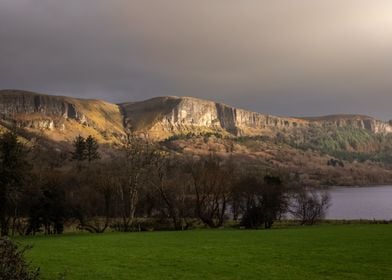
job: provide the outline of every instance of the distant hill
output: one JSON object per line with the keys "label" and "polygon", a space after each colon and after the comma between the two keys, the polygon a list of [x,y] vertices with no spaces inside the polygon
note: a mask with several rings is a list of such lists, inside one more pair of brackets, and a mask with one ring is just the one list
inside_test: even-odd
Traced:
{"label": "distant hill", "polygon": [[77,134],[91,134],[99,138],[100,142],[108,142],[117,141],[124,133],[123,122],[123,118],[118,105],[98,100],[92,100],[72,98],[63,96],[55,96],[15,90],[2,90],[0,93],[0,118],[3,126],[10,126],[14,125],[32,132],[42,133],[51,139],[58,141],[71,141]]}
{"label": "distant hill", "polygon": [[319,117],[280,117],[234,108],[221,103],[189,97],[178,97],[172,96],[158,97],[139,102],[114,104],[99,100],[71,98],[16,90],[1,90],[0,95],[0,131],[15,127],[22,138],[33,146],[48,152],[48,159],[58,158],[66,159],[71,147],[72,142],[77,135],[93,135],[100,143],[100,152],[104,158],[116,158],[121,152],[120,148],[129,133],[145,135],[154,140],[164,149],[180,156],[189,154],[196,155],[206,155],[213,152],[222,157],[231,157],[244,167],[257,165],[269,170],[281,170],[294,175],[305,184],[314,185],[351,185],[392,183],[392,124],[368,116],[356,115],[335,115]]}
{"label": "distant hill", "polygon": [[117,142],[129,131],[147,133],[151,138],[162,140],[175,135],[181,135],[189,133],[217,133],[229,136],[249,136],[266,135],[273,136],[280,132],[286,134],[299,128],[320,127],[353,128],[362,129],[374,134],[383,134],[392,132],[392,126],[388,123],[366,116],[354,115],[342,115],[308,118],[297,118],[281,117],[252,112],[246,110],[234,108],[221,103],[188,97],[176,97],[172,96],[152,98],[145,101],[116,104],[112,104],[101,100],[81,99],[62,96],[56,96],[16,90],[0,90],[0,116],[3,123],[13,124],[34,131],[42,131],[54,140],[68,141],[78,134],[93,134],[98,137],[101,142]]}

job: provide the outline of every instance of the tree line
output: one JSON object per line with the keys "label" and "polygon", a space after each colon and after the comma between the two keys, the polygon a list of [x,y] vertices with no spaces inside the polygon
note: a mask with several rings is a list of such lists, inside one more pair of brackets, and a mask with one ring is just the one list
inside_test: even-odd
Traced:
{"label": "tree line", "polygon": [[169,229],[184,230],[198,226],[216,228],[224,226],[227,221],[234,221],[239,227],[250,228],[271,228],[276,221],[289,214],[302,224],[312,224],[322,218],[329,204],[329,198],[327,194],[309,191],[280,174],[267,174],[255,168],[246,170],[230,156],[223,158],[212,153],[206,156],[179,156],[169,151],[161,149],[158,144],[141,137],[129,134],[125,140],[121,150],[115,157],[101,158],[98,142],[94,137],[77,136],[74,141],[72,150],[67,156],[57,152],[49,154],[38,147],[29,147],[21,142],[14,131],[9,131],[0,135],[0,219],[1,235],[19,234],[24,235],[40,233],[51,234],[61,234],[67,226],[94,233],[101,233],[107,230],[128,231]]}

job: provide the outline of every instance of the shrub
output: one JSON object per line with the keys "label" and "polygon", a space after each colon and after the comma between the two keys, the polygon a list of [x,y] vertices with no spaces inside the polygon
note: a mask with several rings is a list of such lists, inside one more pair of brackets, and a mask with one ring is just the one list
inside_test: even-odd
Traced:
{"label": "shrub", "polygon": [[39,279],[39,268],[32,268],[30,264],[25,260],[24,253],[30,247],[25,247],[18,249],[17,245],[8,238],[0,238],[0,280],[34,280]]}

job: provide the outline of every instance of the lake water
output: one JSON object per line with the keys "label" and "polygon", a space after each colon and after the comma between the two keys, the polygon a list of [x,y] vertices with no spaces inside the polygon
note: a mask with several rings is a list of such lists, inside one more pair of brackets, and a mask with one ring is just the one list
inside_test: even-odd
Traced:
{"label": "lake water", "polygon": [[331,201],[332,205],[327,212],[326,219],[369,219],[392,220],[392,186],[373,186],[371,187],[335,187],[330,190]]}

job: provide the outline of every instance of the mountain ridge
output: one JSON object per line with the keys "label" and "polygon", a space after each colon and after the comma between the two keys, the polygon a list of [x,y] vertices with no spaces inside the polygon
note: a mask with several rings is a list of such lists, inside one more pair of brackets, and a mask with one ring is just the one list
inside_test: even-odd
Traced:
{"label": "mountain ridge", "polygon": [[125,102],[116,104],[96,99],[84,99],[65,96],[50,95],[34,92],[15,90],[0,90],[0,114],[2,121],[12,122],[19,127],[35,130],[64,133],[63,138],[67,141],[79,133],[95,131],[95,135],[99,135],[102,142],[115,142],[121,140],[127,132],[145,132],[152,138],[160,140],[179,134],[212,132],[235,137],[240,136],[273,135],[280,133],[288,133],[300,128],[316,126],[321,127],[352,127],[366,130],[372,133],[392,133],[392,124],[371,117],[360,115],[333,115],[314,117],[283,117],[249,111],[213,101],[191,97],[163,96],[135,102]]}

